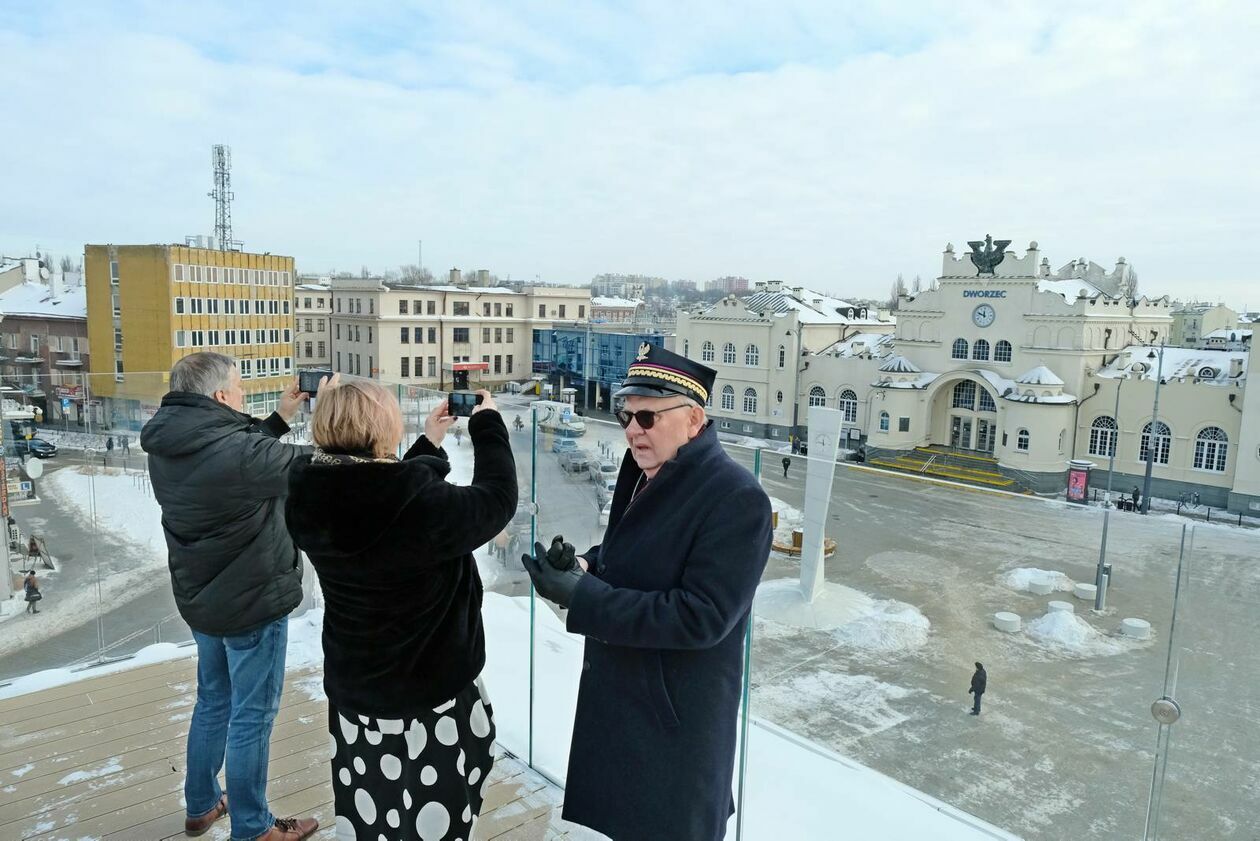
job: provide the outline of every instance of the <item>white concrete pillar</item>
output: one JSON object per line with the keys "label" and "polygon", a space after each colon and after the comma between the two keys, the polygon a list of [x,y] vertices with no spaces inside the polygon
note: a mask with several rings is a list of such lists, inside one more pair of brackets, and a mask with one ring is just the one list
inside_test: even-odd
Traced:
{"label": "white concrete pillar", "polygon": [[826,525],[839,445],[843,413],[836,409],[814,406],[808,409],[808,458],[805,489],[804,522],[805,531],[801,559],[801,591],[806,603],[812,604],[824,586],[824,544]]}

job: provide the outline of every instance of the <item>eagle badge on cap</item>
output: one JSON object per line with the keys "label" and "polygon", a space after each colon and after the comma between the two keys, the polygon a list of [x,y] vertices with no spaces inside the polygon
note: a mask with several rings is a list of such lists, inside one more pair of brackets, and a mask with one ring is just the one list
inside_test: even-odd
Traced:
{"label": "eagle badge on cap", "polygon": [[650,343],[645,342],[640,345],[636,360],[641,362],[647,359],[652,346]]}

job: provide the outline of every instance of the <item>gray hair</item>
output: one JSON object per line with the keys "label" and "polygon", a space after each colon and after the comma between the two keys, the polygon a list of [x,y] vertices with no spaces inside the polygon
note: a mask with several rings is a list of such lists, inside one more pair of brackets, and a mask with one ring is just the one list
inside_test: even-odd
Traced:
{"label": "gray hair", "polygon": [[214,352],[198,352],[187,355],[175,363],[170,372],[170,387],[172,391],[189,392],[211,397],[218,391],[227,389],[230,385],[231,373],[237,366],[236,360],[231,356]]}

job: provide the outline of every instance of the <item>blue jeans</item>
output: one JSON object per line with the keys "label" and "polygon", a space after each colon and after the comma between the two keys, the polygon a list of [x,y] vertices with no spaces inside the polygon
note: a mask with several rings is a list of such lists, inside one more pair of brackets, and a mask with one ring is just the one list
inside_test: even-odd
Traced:
{"label": "blue jeans", "polygon": [[198,817],[214,810],[223,792],[217,779],[226,755],[226,779],[233,839],[253,839],[269,830],[276,819],[269,809],[266,796],[270,738],[273,722],[278,712],[283,684],[288,625],[285,617],[242,635],[221,637],[192,632],[198,648],[197,697],[187,742],[185,794],[187,816]]}

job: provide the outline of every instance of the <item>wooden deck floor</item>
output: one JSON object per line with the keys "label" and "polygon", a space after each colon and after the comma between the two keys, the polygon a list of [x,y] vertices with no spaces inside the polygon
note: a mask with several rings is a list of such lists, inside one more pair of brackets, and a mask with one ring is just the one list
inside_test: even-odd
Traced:
{"label": "wooden deck floor", "polygon": [[[191,657],[94,678],[0,701],[0,839],[155,841],[184,838],[182,798],[184,746],[194,700],[195,662]],[[317,672],[290,672],[272,736],[269,791],[272,810],[279,816],[316,816],[322,828],[313,838],[333,839],[333,815],[324,702]],[[524,841],[602,838],[561,820],[558,813],[562,792],[512,757],[502,753],[493,770],[483,813],[473,837],[482,841]],[[224,841],[230,837],[226,818],[202,838]]]}

